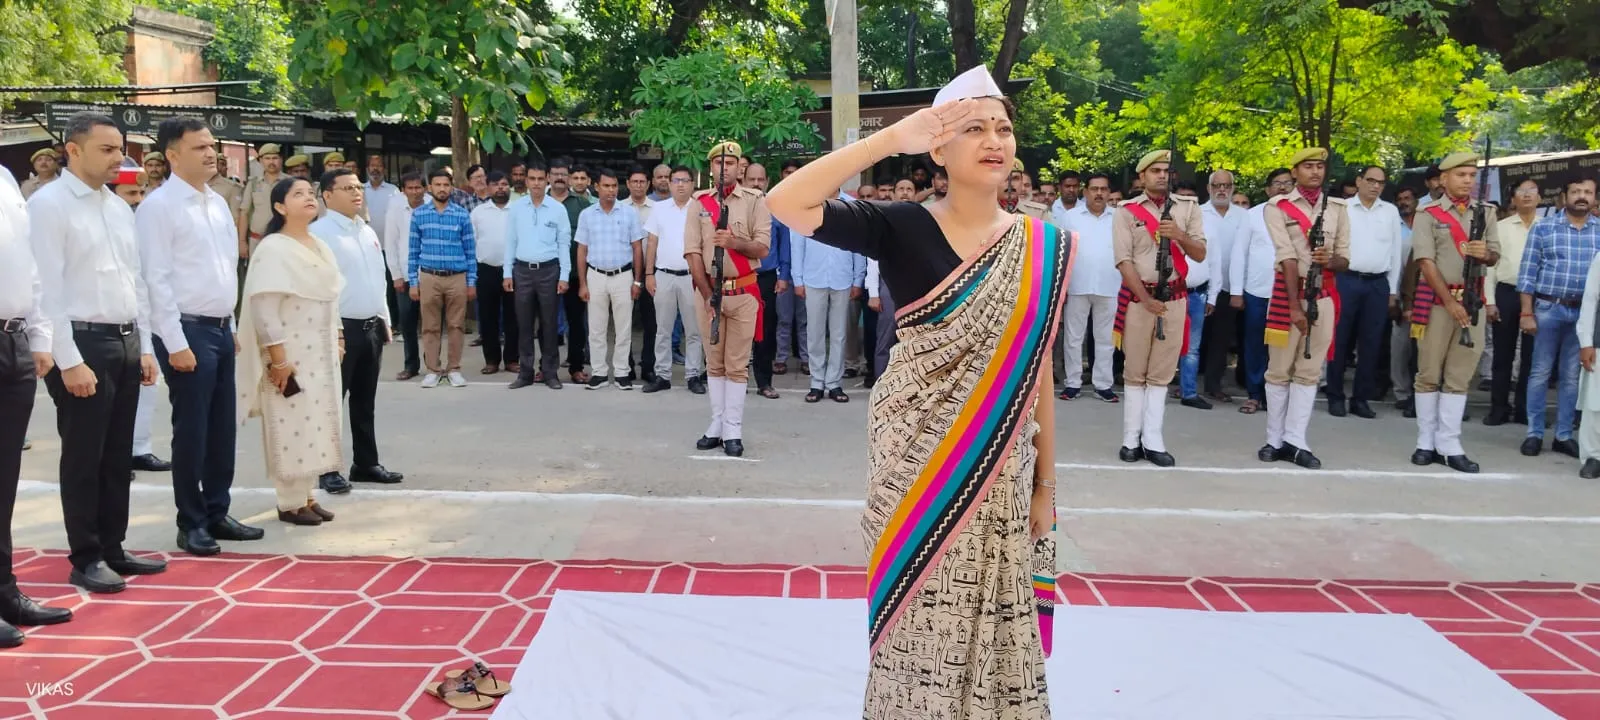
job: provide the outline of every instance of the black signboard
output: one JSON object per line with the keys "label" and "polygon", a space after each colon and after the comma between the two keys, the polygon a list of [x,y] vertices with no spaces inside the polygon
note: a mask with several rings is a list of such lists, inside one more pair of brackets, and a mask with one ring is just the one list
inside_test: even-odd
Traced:
{"label": "black signboard", "polygon": [[1509,202],[1511,192],[1522,182],[1530,178],[1539,185],[1542,205],[1553,205],[1558,195],[1562,192],[1567,181],[1574,178],[1594,178],[1600,170],[1600,152],[1553,159],[1539,160],[1500,167],[1500,185],[1498,194],[1504,202]]}
{"label": "black signboard", "polygon": [[71,115],[84,111],[101,112],[113,118],[125,133],[135,133],[154,137],[161,122],[171,117],[184,116],[198,117],[205,121],[216,139],[250,142],[300,142],[304,136],[303,117],[290,113],[248,111],[231,109],[168,107],[151,105],[72,103],[46,103],[47,125],[56,134],[62,133]]}

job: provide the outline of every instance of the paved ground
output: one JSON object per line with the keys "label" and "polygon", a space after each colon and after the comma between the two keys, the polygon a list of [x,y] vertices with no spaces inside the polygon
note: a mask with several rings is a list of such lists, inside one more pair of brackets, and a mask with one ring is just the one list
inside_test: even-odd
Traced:
{"label": "paved ground", "polygon": [[[390,488],[359,487],[354,494],[326,500],[340,518],[324,528],[288,528],[275,520],[255,422],[244,427],[239,445],[236,516],[267,526],[268,539],[236,548],[254,553],[515,557],[862,565],[864,561],[858,519],[865,480],[864,426],[868,391],[855,389],[850,404],[803,404],[804,381],[793,374],[781,379],[782,399],[748,398],[746,459],[738,462],[692,449],[706,419],[705,400],[678,387],[659,395],[582,388],[504,390],[505,375],[477,376],[478,358],[468,351],[469,388],[423,390],[414,384],[385,381],[379,391],[379,426],[384,463],[407,474],[405,484]],[[1518,455],[1522,427],[1467,424],[1464,441],[1486,472],[1474,477],[1408,464],[1416,427],[1386,404],[1377,420],[1314,416],[1312,437],[1326,468],[1318,473],[1257,462],[1264,416],[1239,416],[1230,405],[1206,413],[1174,405],[1168,411],[1167,439],[1181,466],[1171,471],[1116,461],[1122,409],[1090,399],[1057,403],[1063,570],[1179,576],[1340,577],[1446,580],[1595,580],[1600,563],[1600,484],[1577,479],[1577,461],[1547,452],[1534,460]],[[52,406],[41,390],[14,533],[19,547],[64,548],[55,482],[58,451]],[[167,551],[174,546],[170,486],[165,474],[142,474],[136,483],[131,547]],[[164,402],[156,423],[158,448],[164,455],[170,432]],[[389,353],[385,379],[397,371],[398,352]]]}

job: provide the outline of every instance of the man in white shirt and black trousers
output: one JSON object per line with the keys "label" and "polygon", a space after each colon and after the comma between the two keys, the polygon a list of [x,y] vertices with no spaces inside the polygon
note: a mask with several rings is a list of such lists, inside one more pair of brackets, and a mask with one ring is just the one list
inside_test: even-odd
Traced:
{"label": "man in white shirt and black trousers", "polygon": [[26,640],[17,626],[58,624],[70,620],[73,612],[65,608],[44,608],[21,593],[11,567],[11,526],[20,471],[20,458],[37,388],[37,379],[52,367],[50,322],[43,315],[41,286],[29,242],[26,204],[10,172],[0,172],[0,648],[18,647]]}
{"label": "man in white shirt and black trousers", "polygon": [[[1329,414],[1338,418],[1350,414],[1369,419],[1377,416],[1367,401],[1376,399],[1377,372],[1385,361],[1380,350],[1390,311],[1399,307],[1399,280],[1405,261],[1402,248],[1400,216],[1397,207],[1379,198],[1388,183],[1385,169],[1368,165],[1358,174],[1356,202],[1346,205],[1350,225],[1350,266],[1336,277],[1341,303],[1335,339],[1335,350],[1325,375]],[[1357,358],[1356,374],[1348,408],[1346,403],[1344,371],[1353,344]]]}
{"label": "man in white shirt and black trousers", "polygon": [[[331,248],[345,282],[339,301],[346,350],[341,363],[343,394],[348,398],[354,457],[349,480],[389,484],[401,482],[403,475],[386,469],[379,462],[375,429],[375,399],[383,347],[392,341],[391,321],[386,300],[385,260],[381,242],[373,228],[361,217],[364,201],[360,180],[349,168],[325,172],[320,183],[322,200],[328,211],[310,226],[311,232]],[[335,494],[348,493],[352,485],[337,472],[323,475],[319,480],[320,489]]]}
{"label": "man in white shirt and black trousers", "polygon": [[191,115],[165,119],[157,129],[157,145],[163,150],[173,173],[170,179],[148,196],[135,213],[142,270],[148,291],[155,353],[168,384],[173,416],[172,466],[179,548],[196,555],[214,555],[222,551],[216,540],[243,541],[261,539],[263,530],[241,524],[229,515],[237,436],[235,358],[237,350],[232,313],[236,297],[238,246],[234,219],[222,197],[205,183],[215,173],[216,143],[205,121]]}
{"label": "man in white shirt and black trousers", "polygon": [[[133,435],[140,385],[154,383],[157,369],[151,353],[147,293],[141,276],[133,210],[106,185],[116,177],[123,158],[123,136],[112,118],[101,114],[79,113],[68,120],[66,132],[69,172],[32,195],[28,205],[29,235],[42,289],[42,309],[52,331],[53,370],[44,378],[57,410],[57,425],[62,441],[59,477],[71,567],[69,581],[94,593],[115,593],[125,589],[124,576],[164,572],[166,563],[130,555],[123,548],[128,521]],[[235,256],[219,271],[232,281],[236,277]],[[231,311],[235,293],[230,285],[222,302]],[[230,226],[226,245],[236,251],[237,239]],[[204,187],[210,171],[197,181]]]}

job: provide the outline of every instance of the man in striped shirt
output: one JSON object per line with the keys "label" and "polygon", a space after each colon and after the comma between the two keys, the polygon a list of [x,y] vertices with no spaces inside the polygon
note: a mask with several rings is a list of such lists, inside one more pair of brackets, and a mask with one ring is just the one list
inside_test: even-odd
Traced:
{"label": "man in striped shirt", "polygon": [[[421,303],[423,360],[429,370],[421,383],[424,388],[435,388],[446,373],[451,387],[465,387],[466,381],[460,370],[465,335],[464,328],[468,303],[476,299],[477,272],[475,238],[469,212],[451,199],[453,189],[450,174],[441,168],[429,173],[429,192],[434,200],[415,209],[412,215],[407,271],[411,299]],[[449,342],[446,364],[441,364],[441,312],[445,315],[444,324],[448,326]]]}

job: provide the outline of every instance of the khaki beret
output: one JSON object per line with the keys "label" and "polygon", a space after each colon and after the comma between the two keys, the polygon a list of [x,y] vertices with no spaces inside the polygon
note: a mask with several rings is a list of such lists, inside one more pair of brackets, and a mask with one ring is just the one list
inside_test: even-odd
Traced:
{"label": "khaki beret", "polygon": [[1013,172],[1025,173],[1026,171],[1025,165],[1020,158],[1014,158],[1012,169]]}
{"label": "khaki beret", "polygon": [[1326,161],[1328,157],[1328,152],[1326,149],[1317,147],[1303,149],[1293,154],[1289,164],[1291,168],[1297,166],[1303,162],[1310,161]]}
{"label": "khaki beret", "polygon": [[1464,166],[1475,166],[1480,161],[1481,157],[1477,154],[1473,152],[1457,152],[1448,155],[1439,162],[1438,166],[1441,171],[1445,171]]}
{"label": "khaki beret", "polygon": [[742,149],[739,143],[730,140],[718,143],[712,146],[707,154],[707,160],[723,155],[738,157],[742,157]]}
{"label": "khaki beret", "polygon": [[271,155],[281,155],[281,149],[279,144],[273,143],[265,143],[257,150],[257,156],[259,157]]}
{"label": "khaki beret", "polygon": [[344,163],[346,158],[339,152],[335,151],[327,154],[322,161],[325,163],[333,162]]}
{"label": "khaki beret", "polygon": [[143,157],[143,161],[147,162],[152,159],[164,162],[166,161],[164,154],[158,151],[153,151],[145,154]]}
{"label": "khaki beret", "polygon": [[1171,150],[1156,150],[1148,153],[1141,157],[1135,168],[1136,172],[1141,173],[1155,163],[1160,162],[1171,163]]}
{"label": "khaki beret", "polygon": [[291,168],[309,164],[309,158],[304,155],[297,154],[287,159],[284,163],[285,168]]}
{"label": "khaki beret", "polygon": [[33,153],[30,158],[30,163],[35,161],[42,156],[46,156],[58,159],[60,156],[58,152],[52,148],[47,147],[39,150]]}

